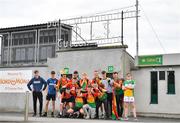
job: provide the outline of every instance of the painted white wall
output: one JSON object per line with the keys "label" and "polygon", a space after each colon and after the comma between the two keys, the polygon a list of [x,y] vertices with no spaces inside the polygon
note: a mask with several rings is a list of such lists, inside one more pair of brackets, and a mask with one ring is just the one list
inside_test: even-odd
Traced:
{"label": "painted white wall", "polygon": [[[137,108],[137,112],[147,114],[145,113],[164,114],[168,114],[172,115],[172,114],[180,116],[180,105],[179,107],[180,101],[180,81],[179,83],[180,78],[179,73],[180,75],[180,66],[176,67],[167,67],[145,68],[141,68],[137,70],[133,70],[132,72],[133,76],[136,81],[135,96]],[[176,93],[175,95],[171,95],[167,94],[167,72],[166,73],[166,80],[164,81],[160,80],[159,82],[158,80],[158,104],[150,104],[150,93],[151,89],[150,80],[150,72],[154,70],[156,71],[169,71],[167,70],[171,69],[175,71],[175,83]]]}
{"label": "painted white wall", "polygon": [[[55,58],[48,59],[48,63],[49,70],[53,70],[58,71],[58,72],[66,67],[68,67],[70,71],[68,72],[73,73],[74,70],[78,70],[80,74],[84,72],[87,72],[88,75],[91,80],[93,77],[93,71],[96,70],[101,70],[99,71],[106,70],[107,72],[108,66],[114,66],[114,71],[120,71],[121,75],[122,75],[123,62],[122,59],[123,59],[122,52],[122,48],[116,48],[114,49],[103,49],[85,50],[87,49],[81,50],[70,51],[62,52],[58,52],[57,57]],[[128,70],[125,71],[130,71],[129,63],[126,63],[128,64],[124,67]]]}
{"label": "painted white wall", "polygon": [[[0,105],[0,112],[6,112],[11,111],[16,112],[20,112],[24,111],[25,101],[25,93],[0,93],[0,100],[1,98]],[[0,68],[0,71],[9,70],[30,70],[34,71],[35,70],[39,70],[40,74],[40,76],[41,76],[45,79],[47,79],[48,78],[47,67],[23,67],[25,68],[19,67],[21,68]],[[32,94],[30,94],[30,98],[29,107],[31,113],[32,111],[32,105],[33,107],[32,100]]]}

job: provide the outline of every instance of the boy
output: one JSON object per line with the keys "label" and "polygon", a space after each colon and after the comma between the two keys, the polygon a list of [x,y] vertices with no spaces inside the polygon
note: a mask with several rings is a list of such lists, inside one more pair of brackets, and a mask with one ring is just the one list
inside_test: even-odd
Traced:
{"label": "boy", "polygon": [[101,72],[102,78],[102,84],[104,85],[104,89],[108,91],[106,92],[107,96],[107,106],[106,104],[107,112],[105,109],[106,113],[106,118],[109,119],[111,117],[112,113],[112,87],[113,83],[112,79],[107,77],[106,72],[107,71],[103,71]]}
{"label": "boy", "polygon": [[82,89],[78,87],[76,90],[77,96],[76,94],[75,101],[75,105],[73,109],[70,108],[67,112],[70,114],[72,114],[74,118],[78,118],[82,116],[83,116],[84,112],[82,108],[83,108],[84,100],[83,101],[83,96],[81,90]]}
{"label": "boy", "polygon": [[89,79],[88,78],[86,73],[82,73],[82,79],[80,81],[79,86],[81,87],[82,91],[85,91],[90,83]]}
{"label": "boy", "polygon": [[92,87],[90,84],[87,88],[87,93],[85,94],[84,95],[86,99],[87,105],[86,103],[83,107],[84,115],[85,115],[85,119],[89,119],[90,118],[94,119],[96,114],[96,108],[95,97],[99,96],[97,95],[98,94],[94,92]]}
{"label": "boy", "polygon": [[[32,90],[33,98],[33,104],[34,112],[33,117],[35,117],[37,113],[37,98],[39,101],[39,112],[40,118],[42,114],[43,100],[43,95],[42,91],[44,91],[46,89],[47,85],[46,81],[41,77],[39,75],[39,71],[37,70],[34,71],[34,76],[29,82],[27,85],[28,88],[31,92]],[[31,85],[33,86],[31,89]]]}
{"label": "boy", "polygon": [[54,117],[55,105],[56,97],[57,83],[58,81],[55,77],[55,71],[51,71],[51,78],[50,78],[47,80],[48,90],[46,98],[46,99],[45,114],[44,112],[43,117],[47,117],[48,107],[50,99],[51,101],[52,99],[52,105],[53,109],[51,115],[51,117]]}
{"label": "boy", "polygon": [[128,120],[128,107],[131,106],[135,122],[137,120],[136,113],[135,103],[134,96],[134,92],[135,82],[136,81],[132,80],[132,77],[130,73],[127,73],[126,77],[126,81],[124,82],[122,87],[124,91],[124,111],[125,109],[124,115],[124,119],[122,120]]}
{"label": "boy", "polygon": [[118,72],[114,72],[113,75],[113,82],[114,80],[113,84],[115,92],[116,100],[117,108],[118,116],[121,117],[122,117],[123,111],[123,105],[124,93],[122,89],[122,86],[124,79],[119,79],[118,74]]}
{"label": "boy", "polygon": [[61,103],[60,104],[60,112],[57,117],[62,117],[63,108],[66,101],[64,93],[65,93],[66,89],[66,84],[70,81],[66,76],[65,71],[61,71],[61,77],[58,82],[58,87],[61,95],[60,96]]}

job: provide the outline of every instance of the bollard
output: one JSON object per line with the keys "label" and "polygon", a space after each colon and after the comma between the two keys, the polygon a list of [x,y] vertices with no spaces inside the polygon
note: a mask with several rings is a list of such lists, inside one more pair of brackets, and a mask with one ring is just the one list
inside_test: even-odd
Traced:
{"label": "bollard", "polygon": [[28,121],[28,117],[29,109],[29,94],[31,94],[27,91],[26,90],[25,97],[25,103],[24,116],[24,121]]}

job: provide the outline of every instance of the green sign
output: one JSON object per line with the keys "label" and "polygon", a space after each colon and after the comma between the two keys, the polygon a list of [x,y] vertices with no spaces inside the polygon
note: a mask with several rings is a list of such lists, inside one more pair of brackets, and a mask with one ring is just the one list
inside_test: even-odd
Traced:
{"label": "green sign", "polygon": [[69,74],[69,68],[64,68],[64,70],[65,74]]}
{"label": "green sign", "polygon": [[138,64],[141,66],[151,66],[162,65],[163,63],[163,56],[161,55],[156,55],[152,56],[139,56],[138,59]]}
{"label": "green sign", "polygon": [[114,66],[108,66],[108,73],[113,73],[114,71]]}

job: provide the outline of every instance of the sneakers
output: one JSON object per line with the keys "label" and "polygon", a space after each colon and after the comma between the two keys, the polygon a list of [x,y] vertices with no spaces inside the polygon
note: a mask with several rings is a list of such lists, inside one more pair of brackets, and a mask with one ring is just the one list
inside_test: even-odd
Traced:
{"label": "sneakers", "polygon": [[57,118],[62,118],[63,117],[62,114],[59,113],[57,116]]}
{"label": "sneakers", "polygon": [[134,121],[138,121],[137,117],[134,117]]}
{"label": "sneakers", "polygon": [[35,112],[32,116],[32,117],[36,117],[36,116]]}
{"label": "sneakers", "polygon": [[86,119],[90,119],[90,116],[88,115],[84,118]]}
{"label": "sneakers", "polygon": [[128,121],[129,120],[126,116],[125,118],[120,118],[120,120],[124,121]]}
{"label": "sneakers", "polygon": [[54,117],[54,112],[52,112],[51,115],[51,117]]}
{"label": "sneakers", "polygon": [[43,117],[47,117],[47,112],[46,112],[41,116]]}
{"label": "sneakers", "polygon": [[[47,117],[47,112],[46,112],[41,116],[43,117]],[[51,117],[54,117],[54,112],[52,112],[51,115]]]}

